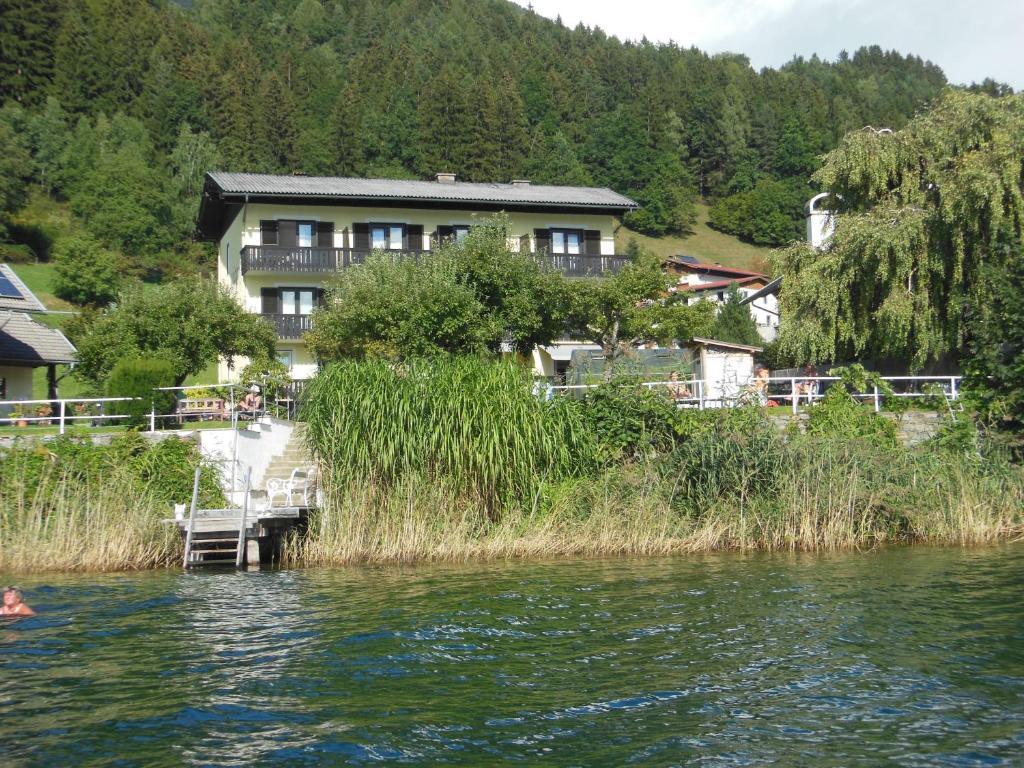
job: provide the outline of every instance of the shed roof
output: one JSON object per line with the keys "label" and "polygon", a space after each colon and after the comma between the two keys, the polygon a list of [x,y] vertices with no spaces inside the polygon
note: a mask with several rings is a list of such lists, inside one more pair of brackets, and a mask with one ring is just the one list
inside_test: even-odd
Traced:
{"label": "shed roof", "polygon": [[705,338],[693,337],[690,342],[693,346],[700,346],[721,348],[752,353],[757,353],[763,351],[762,347],[748,345],[721,341]]}
{"label": "shed roof", "polygon": [[36,312],[45,312],[45,307],[20,279],[9,265],[0,263],[0,310],[12,310]]}
{"label": "shed roof", "polygon": [[721,266],[721,265],[694,261],[690,256],[674,256],[665,260],[665,264],[677,268],[681,271],[690,273],[742,277],[767,277],[762,273],[753,271]]}
{"label": "shed roof", "polygon": [[0,311],[0,364],[36,367],[49,364],[76,362],[76,349],[59,330],[47,327],[22,312]]}

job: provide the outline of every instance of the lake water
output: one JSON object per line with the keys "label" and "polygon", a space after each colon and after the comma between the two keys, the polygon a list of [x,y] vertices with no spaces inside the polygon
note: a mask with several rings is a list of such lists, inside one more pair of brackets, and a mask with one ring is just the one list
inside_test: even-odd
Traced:
{"label": "lake water", "polygon": [[473,765],[929,766],[1024,765],[1024,544],[990,549],[903,549],[832,556],[739,556],[486,564],[452,567],[365,568],[236,573],[150,573],[104,576],[36,576],[19,579],[40,617],[0,625],[0,765],[365,765],[377,763]]}

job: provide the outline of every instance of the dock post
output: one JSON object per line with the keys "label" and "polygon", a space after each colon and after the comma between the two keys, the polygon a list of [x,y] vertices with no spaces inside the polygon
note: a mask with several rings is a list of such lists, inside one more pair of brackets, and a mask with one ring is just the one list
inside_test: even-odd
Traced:
{"label": "dock post", "polygon": [[66,401],[62,399],[59,402],[59,434],[61,435],[65,434],[65,413]]}
{"label": "dock post", "polygon": [[243,502],[240,513],[240,522],[238,534],[238,541],[236,553],[236,568],[241,567],[246,551],[246,539],[247,517],[248,509],[250,501],[251,485],[251,467],[247,473]]}
{"label": "dock post", "polygon": [[198,501],[201,467],[197,466],[195,472],[189,519],[186,535],[183,562],[183,570],[188,568],[194,530],[196,513],[198,506]]}

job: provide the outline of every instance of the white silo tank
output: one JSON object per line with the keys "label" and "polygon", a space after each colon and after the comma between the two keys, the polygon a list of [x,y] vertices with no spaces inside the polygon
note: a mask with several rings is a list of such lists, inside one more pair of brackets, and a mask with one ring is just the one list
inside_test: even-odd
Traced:
{"label": "white silo tank", "polygon": [[810,199],[805,205],[806,227],[807,242],[814,248],[818,249],[822,248],[835,229],[835,213],[828,209],[818,207],[820,202],[831,196],[827,193],[821,193]]}

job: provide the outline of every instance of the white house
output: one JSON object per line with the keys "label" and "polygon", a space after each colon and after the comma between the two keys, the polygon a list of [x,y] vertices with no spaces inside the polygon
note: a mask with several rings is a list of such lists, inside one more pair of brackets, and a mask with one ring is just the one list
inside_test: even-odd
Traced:
{"label": "white house", "polygon": [[[36,367],[48,367],[49,397],[56,398],[56,365],[74,363],[76,358],[76,349],[60,331],[37,322],[32,316],[44,313],[46,308],[6,264],[0,264],[0,400],[31,400],[33,393],[33,372]],[[12,407],[7,406],[0,409],[0,416],[7,416]]]}
{"label": "white house", "polygon": [[665,267],[667,272],[676,276],[676,284],[669,290],[686,297],[687,304],[694,304],[704,299],[720,305],[726,302],[730,286],[735,283],[745,303],[749,306],[760,336],[766,341],[772,341],[777,333],[779,316],[777,293],[762,293],[772,281],[762,273],[725,267],[718,264],[702,263],[691,257],[674,257],[666,260]]}
{"label": "white house", "polygon": [[[615,229],[622,214],[637,207],[636,202],[607,188],[535,185],[522,179],[508,183],[471,183],[457,181],[454,174],[438,174],[435,181],[424,181],[210,172],[206,176],[197,225],[200,237],[218,243],[218,279],[248,311],[262,315],[278,332],[277,354],[295,379],[309,379],[318,367],[302,339],[329,278],[339,271],[360,265],[374,250],[408,254],[429,252],[444,240],[464,237],[479,216],[506,213],[510,223],[509,250],[532,253],[538,261],[569,276],[599,276],[620,270],[630,259],[615,253]],[[551,375],[557,369],[572,343],[568,341],[534,351],[534,361],[539,373]],[[219,373],[221,382],[234,380],[247,361],[240,360],[232,370],[222,362]]]}

